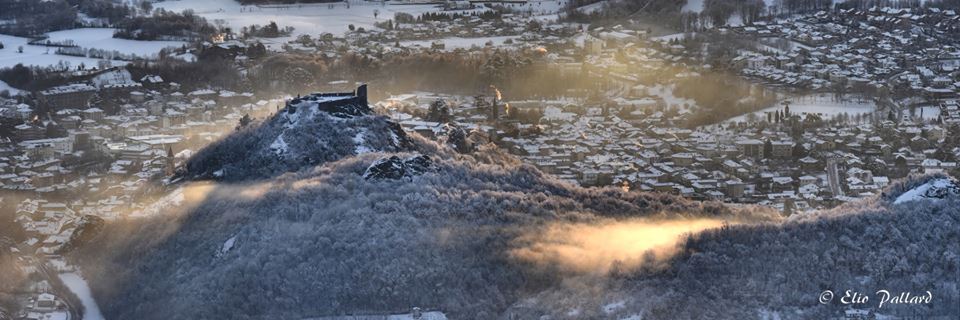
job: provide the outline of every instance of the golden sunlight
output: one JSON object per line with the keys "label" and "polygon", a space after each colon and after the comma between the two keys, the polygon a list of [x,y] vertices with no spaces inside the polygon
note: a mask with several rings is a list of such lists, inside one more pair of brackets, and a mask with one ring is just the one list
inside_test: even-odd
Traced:
{"label": "golden sunlight", "polygon": [[580,273],[608,273],[615,264],[627,270],[633,269],[644,263],[662,261],[677,252],[677,245],[684,235],[723,226],[732,222],[722,220],[706,219],[655,221],[638,219],[625,221],[613,221],[598,223],[558,223],[523,236],[518,239],[522,246],[510,252],[513,257],[540,265],[554,265]]}

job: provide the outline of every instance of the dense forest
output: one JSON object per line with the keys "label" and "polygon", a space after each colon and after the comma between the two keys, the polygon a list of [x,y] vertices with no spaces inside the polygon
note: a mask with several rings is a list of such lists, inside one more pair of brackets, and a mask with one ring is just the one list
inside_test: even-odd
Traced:
{"label": "dense forest", "polygon": [[[540,305],[523,304],[529,308],[564,319],[563,313],[573,309],[582,310],[581,316],[589,318],[642,314],[644,319],[759,318],[806,319],[825,319],[842,315],[843,310],[854,307],[885,315],[954,318],[959,315],[958,269],[960,265],[960,199],[953,197],[944,200],[911,202],[895,205],[891,201],[919,184],[946,176],[934,175],[913,178],[891,185],[882,196],[824,211],[795,215],[781,225],[730,226],[689,237],[681,246],[681,252],[670,261],[668,268],[645,272],[625,272],[604,279],[590,287],[572,286],[543,293],[536,298]],[[878,309],[878,290],[926,295],[929,290],[934,298],[933,303],[917,305],[888,304]],[[871,295],[871,303],[860,306],[844,305],[838,301],[847,289]],[[829,289],[837,295],[832,303],[820,304],[817,296]],[[604,312],[603,305],[620,301],[623,305],[612,312]],[[608,288],[602,294],[590,296],[587,289]]]}
{"label": "dense forest", "polygon": [[43,1],[36,1],[18,0],[16,1],[0,1],[0,20],[16,20],[13,24],[5,23],[0,25],[0,33],[21,36],[36,36],[46,32],[72,28],[76,26],[77,9],[65,0]]}
{"label": "dense forest", "polygon": [[[121,3],[109,0],[51,0],[47,1],[25,0],[0,1],[0,20],[10,20],[15,23],[8,23],[0,24],[0,33],[10,34],[20,36],[38,36],[46,32],[61,30],[84,26],[93,27],[100,27],[109,26],[140,13],[148,13],[152,8],[150,2],[144,1]],[[78,19],[81,13],[88,19]],[[139,6],[132,6],[133,3],[139,3]]]}
{"label": "dense forest", "polygon": [[153,11],[153,15],[136,16],[130,17],[116,24],[117,30],[113,37],[139,40],[187,40],[208,39],[219,31],[202,17],[189,10],[180,13],[158,9]]}

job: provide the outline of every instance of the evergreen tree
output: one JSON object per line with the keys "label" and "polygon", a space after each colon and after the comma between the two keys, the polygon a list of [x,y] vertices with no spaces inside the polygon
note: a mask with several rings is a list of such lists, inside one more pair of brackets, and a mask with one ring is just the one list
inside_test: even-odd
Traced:
{"label": "evergreen tree", "polygon": [[429,121],[439,122],[444,123],[450,121],[450,111],[445,101],[441,100],[437,100],[430,104],[426,118]]}
{"label": "evergreen tree", "polygon": [[236,126],[236,130],[240,130],[241,128],[245,127],[251,123],[252,121],[251,116],[250,118],[249,114],[245,114],[244,116],[239,119],[239,122],[237,128]]}
{"label": "evergreen tree", "polygon": [[795,160],[799,160],[807,155],[807,152],[803,145],[799,143],[798,143],[793,146],[792,155]]}
{"label": "evergreen tree", "polygon": [[773,150],[773,146],[771,140],[767,139],[764,144],[763,149],[764,157],[768,159],[772,157]]}

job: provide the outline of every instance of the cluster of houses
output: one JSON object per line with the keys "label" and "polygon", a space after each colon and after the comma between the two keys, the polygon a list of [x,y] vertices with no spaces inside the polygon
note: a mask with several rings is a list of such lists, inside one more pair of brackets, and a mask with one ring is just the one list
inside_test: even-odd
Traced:
{"label": "cluster of houses", "polygon": [[[713,125],[691,130],[678,127],[692,113],[699,111],[695,101],[674,96],[671,81],[698,76],[699,68],[681,68],[679,73],[664,70],[687,63],[688,50],[673,37],[648,38],[644,31],[621,26],[598,28],[578,34],[575,52],[557,52],[543,63],[550,67],[591,75],[611,83],[605,97],[616,107],[590,107],[584,99],[567,99],[509,102],[510,107],[522,109],[538,108],[542,117],[535,126],[500,120],[492,123],[487,111],[474,107],[472,99],[423,93],[394,96],[385,103],[391,106],[404,105],[420,112],[394,114],[406,129],[436,136],[442,135],[443,124],[418,118],[433,100],[442,99],[455,106],[453,119],[469,129],[492,133],[487,136],[525,161],[570,182],[586,186],[613,185],[631,189],[675,193],[689,198],[769,205],[785,211],[797,211],[835,206],[839,203],[877,194],[892,180],[913,173],[925,173],[957,170],[956,150],[942,150],[948,126],[957,123],[958,109],[957,100],[939,96],[932,106],[922,109],[935,115],[886,118],[878,112],[870,120],[834,121],[796,137],[789,126],[771,126],[759,131],[754,125],[739,126]],[[742,53],[744,73],[784,64],[799,75],[804,68],[833,66],[824,71],[811,71],[808,84],[829,88],[834,80],[851,84],[870,78],[864,84],[895,86],[901,75],[926,68],[943,77],[955,78],[946,59],[936,68],[876,62],[914,54],[912,63],[921,64],[920,56],[930,56],[929,50],[915,48],[916,38],[893,32],[879,33],[881,46],[863,47],[827,46],[846,42],[851,32],[809,41],[799,38],[815,30],[834,30],[838,24],[819,20],[831,18],[832,14],[822,13],[813,16],[789,19],[772,23],[761,22],[733,31],[765,38],[779,37],[797,50],[777,52],[771,40],[768,50]],[[640,77],[671,75],[654,84],[641,84]],[[939,45],[937,57],[948,57],[953,47]],[[929,84],[952,89],[954,84],[941,81]],[[853,10],[837,14],[855,14]],[[946,11],[944,17],[956,16]]]}
{"label": "cluster of houses", "polygon": [[951,10],[930,9],[897,9],[876,7],[868,10],[849,9],[825,12],[771,21],[756,22],[752,25],[725,30],[755,40],[755,47],[744,51],[731,62],[745,75],[761,79],[769,83],[796,88],[816,90],[841,90],[877,93],[883,91],[900,96],[918,97],[934,101],[957,98],[957,90],[960,84],[960,15]]}
{"label": "cluster of houses", "polygon": [[582,107],[582,101],[564,100],[528,102],[520,101],[509,102],[512,108],[542,108],[542,116],[537,124],[522,124],[506,119],[492,120],[487,109],[476,107],[472,98],[422,93],[395,96],[380,103],[385,108],[408,111],[391,113],[407,130],[442,139],[445,125],[415,116],[426,114],[429,105],[439,99],[453,106],[452,120],[469,129],[490,133],[487,137],[524,161],[569,182],[586,186],[619,186],[626,189],[671,193],[694,199],[767,205],[789,212],[831,207],[840,203],[879,194],[894,179],[913,173],[954,172],[958,169],[956,155],[960,149],[943,146],[948,129],[934,121],[916,118],[893,121],[877,117],[831,123],[807,130],[797,137],[790,125],[767,125],[764,129],[745,123],[709,125],[692,130],[675,127],[669,123],[682,121],[683,113],[668,118],[661,109],[636,109],[628,105],[611,110],[601,107]]}
{"label": "cluster of houses", "polygon": [[419,51],[452,51],[458,49],[465,49],[491,47],[538,47],[549,44],[560,44],[569,42],[581,30],[573,26],[559,23],[543,22],[531,23],[531,19],[523,13],[494,13],[490,11],[467,10],[438,13],[449,15],[449,18],[421,20],[418,16],[412,22],[400,17],[406,13],[399,13],[397,17],[385,17],[378,28],[352,30],[341,36],[327,33],[314,37],[301,37],[283,45],[283,49],[289,52],[308,53],[322,53],[331,58],[343,53],[346,47],[348,51],[369,54],[371,58],[381,58],[387,55],[396,54],[401,55]]}
{"label": "cluster of houses", "polygon": [[282,104],[281,99],[258,100],[252,94],[227,91],[201,90],[182,93],[176,83],[166,83],[158,76],[147,76],[134,81],[126,69],[108,69],[91,76],[89,80],[51,88],[35,93],[35,106],[13,100],[0,100],[0,113],[21,123],[12,128],[13,135],[0,141],[0,189],[53,194],[90,190],[113,196],[121,196],[133,192],[147,181],[170,173],[177,161],[189,156],[190,152],[232,130],[243,115],[266,115]]}
{"label": "cluster of houses", "polygon": [[[234,130],[242,116],[261,117],[276,111],[285,99],[258,99],[251,93],[209,89],[185,91],[178,84],[167,82],[157,75],[148,75],[135,80],[126,68],[77,71],[71,83],[34,92],[31,97],[0,98],[0,113],[7,132],[0,139],[0,189],[5,195],[0,200],[6,206],[15,201],[14,221],[24,229],[27,240],[11,248],[25,273],[68,272],[70,266],[49,264],[59,258],[59,253],[68,246],[93,217],[108,220],[155,214],[160,211],[159,202],[144,198],[147,189],[162,183],[195,150]],[[49,288],[50,274],[31,279],[31,286],[46,286],[23,294],[18,319],[69,319],[76,316],[57,290]],[[181,201],[184,195],[173,193],[165,201]]]}

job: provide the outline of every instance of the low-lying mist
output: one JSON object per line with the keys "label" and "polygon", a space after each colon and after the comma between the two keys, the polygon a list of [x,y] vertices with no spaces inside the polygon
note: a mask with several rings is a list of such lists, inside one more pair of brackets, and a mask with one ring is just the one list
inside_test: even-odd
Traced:
{"label": "low-lying mist", "polygon": [[678,249],[678,245],[685,235],[723,226],[733,222],[717,219],[693,219],[671,220],[632,219],[591,223],[558,222],[529,233],[518,238],[519,248],[510,251],[512,256],[523,261],[545,266],[556,266],[573,272],[605,274],[616,268],[622,271],[632,270],[642,265],[653,266],[676,253]]}

